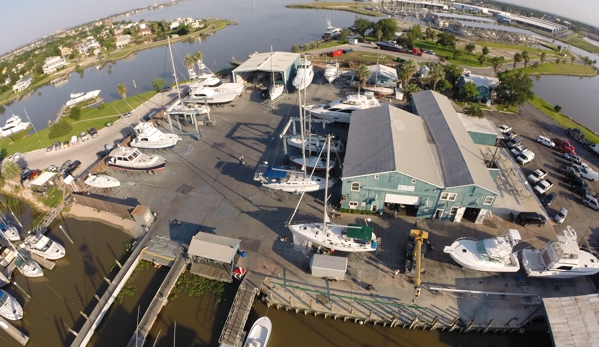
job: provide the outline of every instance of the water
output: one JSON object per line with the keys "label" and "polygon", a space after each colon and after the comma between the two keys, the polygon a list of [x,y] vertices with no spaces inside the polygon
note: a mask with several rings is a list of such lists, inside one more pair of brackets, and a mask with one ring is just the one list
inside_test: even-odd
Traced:
{"label": "water", "polygon": [[594,45],[599,47],[599,42],[589,38],[585,37],[583,37],[584,40]]}

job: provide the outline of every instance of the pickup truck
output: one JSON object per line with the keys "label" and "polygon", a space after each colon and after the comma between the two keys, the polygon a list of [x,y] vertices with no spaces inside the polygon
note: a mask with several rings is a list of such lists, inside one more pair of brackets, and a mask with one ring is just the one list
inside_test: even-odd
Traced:
{"label": "pickup truck", "polygon": [[527,177],[527,180],[532,184],[534,184],[542,180],[547,176],[547,172],[541,169],[537,169],[539,170],[536,170]]}
{"label": "pickup truck", "polygon": [[518,146],[513,147],[510,151],[513,157],[517,157],[522,154],[523,151],[527,149],[527,148],[521,145],[516,145]]}
{"label": "pickup truck", "polygon": [[555,145],[555,149],[563,153],[571,154],[576,155],[575,147],[573,145],[572,146],[568,140],[563,140],[558,138],[554,138],[551,140]]}
{"label": "pickup truck", "polygon": [[523,165],[530,163],[535,157],[535,153],[527,149],[524,149],[516,159],[516,162],[517,160],[518,164]]}
{"label": "pickup truck", "polygon": [[553,183],[549,180],[541,180],[534,188],[534,192],[539,195],[541,195],[547,192],[551,188],[553,187]]}
{"label": "pickup truck", "polygon": [[559,168],[559,172],[563,174],[567,177],[580,177],[580,175],[576,169],[570,165],[562,164]]}

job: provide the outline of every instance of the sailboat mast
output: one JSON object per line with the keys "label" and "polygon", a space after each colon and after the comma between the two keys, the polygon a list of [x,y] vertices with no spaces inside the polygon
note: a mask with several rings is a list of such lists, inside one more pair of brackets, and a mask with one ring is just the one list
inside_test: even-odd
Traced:
{"label": "sailboat mast", "polygon": [[325,187],[324,208],[323,229],[323,231],[326,230],[327,222],[327,214],[328,194],[329,172],[330,158],[330,154],[331,136],[329,133],[327,136],[327,140],[325,144],[327,147],[327,161],[326,166]]}
{"label": "sailboat mast", "polygon": [[305,148],[305,143],[304,130],[305,126],[304,121],[304,110],[302,106],[301,89],[298,94],[299,114],[300,120],[300,124],[302,155],[303,164],[302,168],[305,177],[307,174],[307,166]]}
{"label": "sailboat mast", "polygon": [[[179,99],[180,101],[181,99],[180,91],[176,75],[176,73],[172,51],[170,41],[170,39],[167,34],[167,38],[169,49],[171,60],[176,87]],[[166,115],[172,132],[174,133],[173,125],[171,119],[170,115]],[[181,128],[178,129],[181,130]]]}

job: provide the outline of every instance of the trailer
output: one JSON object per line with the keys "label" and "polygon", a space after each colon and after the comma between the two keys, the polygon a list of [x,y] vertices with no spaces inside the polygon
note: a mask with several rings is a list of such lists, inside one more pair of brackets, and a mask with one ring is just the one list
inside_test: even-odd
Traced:
{"label": "trailer", "polygon": [[318,254],[314,254],[310,261],[310,267],[312,275],[316,277],[320,277],[326,280],[330,280],[334,281],[341,280],[345,280],[345,274],[347,270],[347,258],[327,255]]}

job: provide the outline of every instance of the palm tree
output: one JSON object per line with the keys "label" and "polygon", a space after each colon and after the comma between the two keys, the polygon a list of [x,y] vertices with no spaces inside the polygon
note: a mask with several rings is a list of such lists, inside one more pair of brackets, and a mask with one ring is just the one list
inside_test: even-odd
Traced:
{"label": "palm tree", "polygon": [[484,112],[481,106],[477,104],[470,104],[470,105],[466,107],[463,109],[463,113],[471,117],[478,118],[483,118],[485,117]]}
{"label": "palm tree", "polygon": [[125,85],[123,84],[118,84],[117,88],[117,92],[120,96],[121,94],[122,99],[125,99],[126,97],[127,89]]}
{"label": "palm tree", "polygon": [[528,63],[530,60],[530,58],[528,53],[526,50],[522,52],[521,55],[524,62],[524,68],[526,68]]}
{"label": "palm tree", "polygon": [[431,69],[429,73],[429,77],[433,82],[433,90],[435,90],[438,82],[439,81],[445,78],[445,70],[441,64],[434,64]]}
{"label": "palm tree", "polygon": [[514,56],[514,61],[513,68],[516,68],[516,64],[522,61],[523,59],[522,55],[520,53],[516,53]]}
{"label": "palm tree", "polygon": [[402,82],[402,86],[406,86],[406,81],[410,82],[409,81],[413,75],[417,70],[417,67],[413,60],[406,60],[403,64],[399,72],[399,76],[398,76]]}
{"label": "palm tree", "polygon": [[543,52],[540,54],[540,58],[541,64],[542,66],[546,58],[546,54],[547,53]]}
{"label": "palm tree", "polygon": [[415,84],[409,84],[403,88],[402,91],[404,100],[406,103],[406,104],[410,102],[413,94],[420,91],[421,89]]}
{"label": "palm tree", "polygon": [[166,33],[169,29],[169,23],[164,20],[163,19],[160,23],[160,25],[162,29],[162,31]]}
{"label": "palm tree", "polygon": [[571,62],[572,65],[573,63],[576,59],[574,55],[573,54],[570,58]]}
{"label": "palm tree", "polygon": [[194,53],[193,56],[194,61],[202,61],[203,59],[203,54],[199,51],[198,51]]}
{"label": "palm tree", "polygon": [[494,71],[494,72],[496,76],[499,70],[503,65],[505,61],[505,58],[502,56],[495,56],[497,57],[493,57],[493,58],[491,61]]}
{"label": "palm tree", "polygon": [[195,61],[192,55],[188,54],[185,57],[184,61],[184,65],[189,69],[193,69],[193,64],[194,66]]}
{"label": "palm tree", "polygon": [[366,66],[362,64],[355,70],[355,74],[356,76],[360,82],[358,92],[359,95],[360,91],[360,86],[364,86],[367,79],[371,77],[371,73],[367,66]]}

